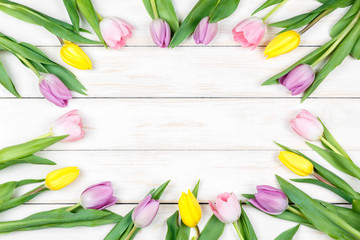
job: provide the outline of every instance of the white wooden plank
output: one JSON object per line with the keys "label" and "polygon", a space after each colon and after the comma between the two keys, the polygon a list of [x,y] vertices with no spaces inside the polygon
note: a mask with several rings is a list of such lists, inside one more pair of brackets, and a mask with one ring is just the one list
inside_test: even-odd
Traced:
{"label": "white wooden plank", "polygon": [[353,138],[360,135],[360,128],[357,120],[360,118],[359,99],[314,99],[300,105],[298,99],[92,99],[86,100],[76,99],[72,101],[67,109],[61,109],[42,99],[5,99],[0,102],[1,118],[0,132],[6,137],[0,139],[0,146],[4,147],[31,139],[45,133],[56,118],[62,114],[72,109],[80,109],[80,113],[83,117],[85,126],[90,127],[84,140],[73,143],[57,144],[50,149],[83,150],[156,149],[202,149],[243,150],[261,150],[276,149],[273,139],[301,149],[308,149],[303,140],[290,129],[289,121],[303,108],[307,109],[322,118],[325,123],[346,150],[359,150],[359,145]]}
{"label": "white wooden plank", "polygon": [[[113,225],[104,226],[93,228],[85,228],[81,227],[70,229],[57,229],[55,228],[43,230],[39,230],[28,232],[18,232],[2,235],[2,240],[25,239],[47,240],[50,238],[56,240],[68,239],[77,240],[82,240],[86,237],[88,239],[103,239],[111,229]],[[245,206],[246,211],[251,220],[259,239],[273,239],[282,232],[296,225],[293,223],[276,219],[259,212],[256,210]],[[149,227],[142,229],[140,233],[136,236],[136,240],[165,239],[166,231],[166,219],[173,214],[177,207],[176,205],[161,205],[158,214],[153,223]],[[1,213],[0,218],[2,220],[15,220],[38,211],[43,211],[53,209],[62,206],[48,206],[29,205],[20,207],[9,212]],[[318,231],[302,226],[301,226],[294,239],[295,240],[305,239],[320,240],[330,239],[328,236]],[[231,225],[227,225],[224,233],[220,239],[223,240],[237,240],[238,238],[232,226]],[[208,205],[202,205],[203,215],[198,227],[202,229],[211,215]],[[115,205],[109,209],[123,215],[132,209],[135,205]]]}

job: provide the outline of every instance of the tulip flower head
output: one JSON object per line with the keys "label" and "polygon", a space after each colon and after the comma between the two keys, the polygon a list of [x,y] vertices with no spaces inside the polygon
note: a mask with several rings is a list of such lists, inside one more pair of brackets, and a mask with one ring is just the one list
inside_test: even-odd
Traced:
{"label": "tulip flower head", "polygon": [[305,110],[302,110],[301,113],[296,116],[296,118],[291,120],[291,126],[294,131],[299,135],[304,138],[311,141],[318,140],[322,138],[324,129],[322,123],[313,115],[309,112]]}
{"label": "tulip flower head", "polygon": [[304,92],[310,87],[313,82],[315,78],[315,74],[311,66],[306,64],[300,64],[291,70],[290,72],[279,79],[279,83],[283,85],[290,91],[292,95],[297,95]]}
{"label": "tulip flower head", "polygon": [[236,42],[240,43],[242,47],[247,48],[249,47],[253,49],[252,50],[256,48],[264,37],[266,30],[266,25],[262,19],[257,17],[251,17],[242,21],[236,25],[232,31],[233,37]]}
{"label": "tulip flower head", "polygon": [[110,48],[117,49],[117,50],[125,46],[127,40],[131,38],[132,34],[133,26],[128,23],[125,21],[117,17],[105,17],[100,23],[100,30],[103,37],[106,43]]}
{"label": "tulip flower head", "polygon": [[132,219],[134,223],[134,225],[138,228],[143,228],[149,226],[152,222],[156,215],[158,211],[160,203],[159,200],[156,200],[152,199],[152,195],[150,194],[144,198],[137,206],[134,210],[132,214]]}
{"label": "tulip flower head", "polygon": [[281,190],[265,185],[260,185],[256,187],[258,192],[257,192],[254,199],[250,199],[249,202],[257,208],[266,213],[273,215],[278,215],[282,213],[287,209],[288,205],[288,199],[286,195]]}
{"label": "tulip flower head", "polygon": [[189,189],[187,194],[183,192],[178,203],[180,214],[182,221],[186,226],[191,227],[195,227],[199,222],[201,218],[201,214],[202,214],[200,206],[197,200],[193,194]]}
{"label": "tulip flower head", "polygon": [[300,34],[295,31],[291,30],[282,33],[276,36],[268,45],[265,49],[264,53],[267,58],[271,58],[284,54],[293,50],[299,46],[300,42]]}
{"label": "tulip flower head", "polygon": [[45,181],[45,186],[49,189],[53,191],[56,191],[61,189],[65,187],[74,181],[78,176],[80,171],[77,167],[65,167],[67,168],[58,169],[51,172],[46,176]]}
{"label": "tulip flower head", "polygon": [[66,107],[68,103],[68,102],[72,97],[72,96],[69,90],[65,85],[57,76],[53,74],[48,73],[40,76],[40,81],[39,88],[40,86],[40,91],[45,98],[49,101],[60,107]]}
{"label": "tulip flower head", "polygon": [[226,223],[233,223],[237,221],[240,217],[241,213],[241,209],[239,201],[236,197],[234,193],[225,193],[218,195],[215,202],[213,202],[209,201],[209,205],[211,209],[214,214],[221,222]]}
{"label": "tulip flower head", "polygon": [[313,170],[313,165],[310,161],[303,157],[299,155],[292,152],[286,151],[281,151],[278,157],[281,162],[289,169],[296,174],[300,176],[307,176],[313,173],[314,169]]}
{"label": "tulip flower head", "polygon": [[107,181],[88,187],[81,195],[81,199],[80,204],[86,209],[93,209],[102,210],[107,208],[113,205],[117,202],[117,198],[113,196],[113,189],[111,185],[111,182]]}
{"label": "tulip flower head", "polygon": [[215,37],[217,33],[218,29],[218,24],[216,23],[209,23],[209,17],[206,17],[202,19],[196,28],[193,35],[194,40],[196,44],[201,44],[208,45]]}
{"label": "tulip flower head", "polygon": [[77,45],[71,42],[65,41],[60,51],[60,55],[63,61],[69,65],[81,70],[93,69],[92,68],[92,64],[90,59],[82,49]]}
{"label": "tulip flower head", "polygon": [[150,33],[153,40],[156,45],[162,48],[165,48],[169,46],[171,36],[171,32],[169,24],[164,20],[162,19],[156,18],[158,19],[154,19],[150,24]]}
{"label": "tulip flower head", "polygon": [[51,135],[56,136],[60,136],[67,135],[69,136],[62,140],[62,142],[71,142],[75,141],[80,140],[85,136],[85,131],[83,130],[83,126],[81,118],[78,114],[78,110],[72,110],[64,115],[57,119],[51,129]]}

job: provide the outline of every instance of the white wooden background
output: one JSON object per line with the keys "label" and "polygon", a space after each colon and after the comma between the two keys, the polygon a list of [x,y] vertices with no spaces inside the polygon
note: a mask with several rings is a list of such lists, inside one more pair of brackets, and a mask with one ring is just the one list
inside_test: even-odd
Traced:
{"label": "white wooden background", "polygon": [[[85,125],[89,127],[85,139],[75,143],[59,143],[40,154],[57,162],[57,166],[38,166],[20,165],[11,167],[1,172],[1,182],[26,178],[42,178],[52,169],[73,165],[80,167],[81,174],[78,180],[68,187],[58,192],[47,192],[25,205],[0,214],[0,221],[20,219],[38,211],[51,209],[76,203],[83,189],[89,185],[106,180],[112,180],[119,203],[109,209],[121,214],[128,213],[149,189],[157,186],[168,179],[173,179],[163,198],[159,214],[152,226],[142,231],[135,239],[144,240],[164,239],[166,228],[165,220],[178,208],[176,204],[181,192],[193,187],[198,179],[202,180],[199,196],[204,214],[200,226],[204,226],[210,215],[207,201],[223,191],[234,191],[240,199],[242,193],[253,193],[258,184],[276,185],[274,173],[290,179],[296,176],[279,163],[277,156],[279,149],[271,141],[276,140],[287,145],[303,150],[320,163],[328,166],[322,159],[308,149],[301,138],[290,130],[289,120],[297,114],[301,108],[305,108],[320,116],[332,132],[354,159],[360,159],[360,148],[357,138],[360,134],[360,87],[358,62],[348,58],[343,65],[332,73],[309,100],[301,105],[299,97],[293,97],[281,86],[259,87],[262,82],[329,39],[328,34],[330,27],[346,10],[342,9],[323,19],[318,25],[303,36],[301,46],[294,52],[267,61],[263,56],[263,47],[279,29],[270,28],[262,46],[254,51],[240,48],[232,39],[231,30],[237,23],[248,15],[264,1],[242,0],[238,9],[233,16],[219,23],[219,33],[211,45],[206,47],[195,46],[191,38],[175,49],[162,49],[155,47],[150,38],[148,28],[150,20],[140,0],[93,0],[100,14],[119,16],[135,26],[133,38],[129,40],[127,46],[119,51],[107,50],[100,46],[82,46],[93,61],[94,71],[80,71],[69,67],[88,88],[88,96],[76,95],[66,109],[61,109],[43,100],[39,92],[35,75],[23,66],[11,55],[3,52],[0,56],[24,99],[16,99],[0,87],[0,148],[22,142],[44,134],[57,117],[72,109],[79,109]],[[40,27],[24,23],[0,12],[0,31],[17,39],[37,45],[60,64],[59,45],[55,37]],[[2,235],[0,239],[102,239],[113,226],[109,225],[95,228],[53,229]],[[260,240],[272,239],[295,224],[274,219],[253,209],[246,208]],[[279,20],[310,10],[319,5],[315,0],[291,1],[272,17],[270,21]],[[59,0],[18,1],[63,20],[68,20],[65,9]],[[308,193],[315,197],[341,204],[343,200],[324,190],[312,186],[298,185]],[[295,239],[330,239],[326,235],[302,226]],[[174,1],[180,20],[184,18],[196,0]],[[222,239],[237,239],[232,227],[227,227]],[[356,180],[343,176],[359,189]]]}

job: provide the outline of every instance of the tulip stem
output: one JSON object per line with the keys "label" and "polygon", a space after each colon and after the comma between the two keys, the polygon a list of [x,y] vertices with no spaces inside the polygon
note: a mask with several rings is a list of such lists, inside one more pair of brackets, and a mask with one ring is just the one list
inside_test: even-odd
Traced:
{"label": "tulip stem", "polygon": [[240,240],[244,240],[244,237],[243,237],[239,227],[237,223],[238,222],[233,222],[233,225],[240,239]]}
{"label": "tulip stem", "polygon": [[293,207],[292,207],[289,205],[287,209],[288,210],[293,213],[294,213],[299,216],[306,219],[306,217],[299,211]]}
{"label": "tulip stem", "polygon": [[322,136],[320,139],[320,140],[332,150],[336,153],[342,156],[343,156],[333,145]]}
{"label": "tulip stem", "polygon": [[315,172],[313,172],[313,176],[320,181],[330,186],[335,187],[335,186],[328,181],[317,173]]}
{"label": "tulip stem", "polygon": [[43,184],[38,187],[24,194],[23,196],[29,195],[33,194],[38,193],[46,189],[45,185]]}
{"label": "tulip stem", "polygon": [[306,26],[300,31],[299,32],[300,36],[301,35],[307,31],[312,27],[324,17],[334,10],[335,9],[328,9],[323,11],[314,19]]}
{"label": "tulip stem", "polygon": [[52,132],[51,131],[49,132],[34,139],[34,140],[39,139],[45,138],[53,136]]}
{"label": "tulip stem", "polygon": [[80,202],[66,209],[67,212],[70,212],[81,206],[81,203]]}
{"label": "tulip stem", "polygon": [[137,229],[136,225],[135,227],[134,225],[133,227],[124,240],[130,240],[133,235]]}
{"label": "tulip stem", "polygon": [[263,22],[264,22],[274,13],[288,1],[289,0],[284,0],[280,3],[274,8],[263,18]]}
{"label": "tulip stem", "polygon": [[154,14],[154,18],[156,19],[160,18],[159,17],[156,5],[155,0],[150,0],[152,9]]}
{"label": "tulip stem", "polygon": [[28,67],[40,78],[40,72],[28,61],[29,60],[25,58],[19,54],[15,54],[16,56],[17,57]]}
{"label": "tulip stem", "polygon": [[57,37],[62,47],[64,44],[64,42],[62,38],[58,36]]}

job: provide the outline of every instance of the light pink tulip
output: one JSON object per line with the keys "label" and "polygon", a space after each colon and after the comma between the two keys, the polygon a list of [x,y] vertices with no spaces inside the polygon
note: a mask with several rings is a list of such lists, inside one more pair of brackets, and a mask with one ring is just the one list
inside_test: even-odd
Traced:
{"label": "light pink tulip", "polygon": [[313,115],[309,112],[305,110],[302,110],[301,113],[296,116],[296,118],[291,120],[291,126],[294,131],[299,135],[308,140],[318,140],[322,137],[324,129],[323,126],[319,120]]}
{"label": "light pink tulip", "polygon": [[259,44],[263,38],[265,34],[266,30],[266,25],[261,18],[255,17],[251,17],[242,21],[238,24],[235,27],[232,31],[233,37],[236,42],[240,43],[242,47],[246,48],[250,47],[254,50]]}
{"label": "light pink tulip", "polygon": [[40,91],[45,98],[49,101],[60,107],[66,107],[68,103],[68,102],[72,97],[72,96],[69,90],[65,85],[56,75],[47,73],[49,74],[40,75],[40,84],[39,82]]}
{"label": "light pink tulip", "polygon": [[194,40],[196,44],[201,44],[208,45],[215,37],[217,33],[218,29],[218,24],[216,23],[209,23],[209,17],[206,17],[202,19],[196,28],[193,35]]}
{"label": "light pink tulip", "polygon": [[150,194],[142,200],[137,206],[134,210],[132,214],[132,219],[134,223],[135,226],[139,228],[143,228],[148,226],[151,224],[157,213],[159,208],[160,202],[157,200],[152,199],[152,195]]}
{"label": "light pink tulip", "polygon": [[215,202],[213,202],[209,201],[209,204],[212,211],[217,218],[224,223],[232,223],[237,221],[240,217],[241,213],[241,209],[239,201],[236,197],[234,193],[224,193],[219,195],[218,195]]}
{"label": "light pink tulip", "polygon": [[125,46],[126,42],[132,35],[133,26],[128,23],[125,21],[117,17],[105,17],[100,23],[100,30],[103,37],[106,43],[110,48],[117,49],[117,50]]}
{"label": "light pink tulip", "polygon": [[168,47],[170,42],[171,36],[171,32],[169,24],[164,20],[162,19],[154,19],[150,24],[150,33],[153,40],[156,45],[162,48],[164,48]]}
{"label": "light pink tulip", "polygon": [[52,135],[57,136],[68,135],[70,135],[61,141],[63,142],[71,142],[75,141],[80,140],[85,136],[85,131],[83,130],[83,126],[81,118],[78,114],[78,110],[72,110],[64,115],[57,119],[54,125],[51,129]]}

